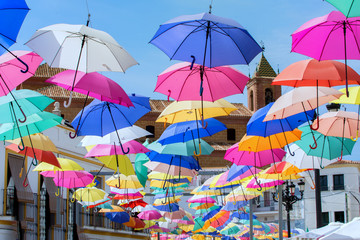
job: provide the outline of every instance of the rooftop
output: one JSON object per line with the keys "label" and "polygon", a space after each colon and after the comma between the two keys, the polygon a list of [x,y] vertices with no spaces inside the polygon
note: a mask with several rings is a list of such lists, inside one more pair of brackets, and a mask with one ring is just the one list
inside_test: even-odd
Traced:
{"label": "rooftop", "polygon": [[262,56],[259,63],[258,64],[255,72],[253,76],[254,77],[267,77],[274,78],[278,75],[276,73],[269,63],[265,57],[263,53],[262,52]]}

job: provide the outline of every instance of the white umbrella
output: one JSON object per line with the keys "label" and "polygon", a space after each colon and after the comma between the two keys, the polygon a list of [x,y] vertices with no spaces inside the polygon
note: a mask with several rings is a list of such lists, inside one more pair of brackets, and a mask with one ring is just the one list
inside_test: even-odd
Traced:
{"label": "white umbrella", "polygon": [[[137,63],[129,53],[118,44],[112,36],[105,32],[91,28],[85,25],[55,24],[40,29],[36,31],[29,41],[24,43],[39,55],[52,67],[71,69],[75,70],[74,83],[76,78],[76,74],[78,70],[88,73],[98,71],[110,71],[125,72],[126,69],[137,64]],[[72,97],[72,92],[69,99],[69,107]]]}
{"label": "white umbrella", "polygon": [[321,169],[328,165],[332,163],[337,162],[337,158],[330,160],[327,159],[314,156],[310,156],[308,155],[295,143],[290,146],[290,151],[296,154],[292,157],[288,152],[286,155],[285,161],[290,163],[294,165],[300,169]]}
{"label": "white umbrella", "polygon": [[[114,131],[102,137],[98,136],[86,136],[81,140],[79,145],[84,147],[87,146],[95,145],[100,144],[108,144],[119,143],[118,138],[116,132],[116,131]],[[135,125],[128,127],[117,130],[118,135],[119,134],[122,143],[128,142],[128,141],[143,137],[146,136],[151,135],[153,134]]]}
{"label": "white umbrella", "polygon": [[319,239],[322,240],[344,240],[348,239],[355,240],[360,240],[360,230],[359,232],[360,226],[360,217],[356,217],[358,218],[355,218],[350,222],[343,225],[338,229],[335,231]]}
{"label": "white umbrella", "polygon": [[314,240],[331,233],[339,229],[343,224],[343,223],[336,222],[332,222],[325,226],[299,235],[293,237],[290,239],[303,240]]}

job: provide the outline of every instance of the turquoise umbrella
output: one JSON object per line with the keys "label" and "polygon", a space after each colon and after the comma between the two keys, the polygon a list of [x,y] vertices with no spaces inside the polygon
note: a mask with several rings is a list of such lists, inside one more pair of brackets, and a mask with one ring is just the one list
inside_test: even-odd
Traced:
{"label": "turquoise umbrella", "polygon": [[[354,146],[356,142],[355,142],[348,138],[336,137],[328,136],[324,135],[319,132],[315,131],[311,131],[310,127],[307,126],[299,128],[302,132],[301,140],[295,142],[295,144],[299,146],[307,155],[311,156],[315,156],[331,160],[339,157],[341,158],[346,155],[350,155]],[[315,140],[315,147],[314,144],[314,138]]]}
{"label": "turquoise umbrella", "polygon": [[235,235],[241,231],[240,227],[236,224],[232,222],[230,222],[225,228],[220,231],[220,233],[224,235],[229,236]]}
{"label": "turquoise umbrella", "polygon": [[49,112],[40,112],[31,115],[27,117],[27,121],[23,123],[18,123],[18,125],[15,123],[5,123],[0,126],[0,140],[12,140],[18,138],[22,136],[27,136],[32,134],[39,133],[45,130],[55,126],[60,125],[63,118],[57,115],[53,114]]}
{"label": "turquoise umbrella", "polygon": [[155,151],[161,154],[169,154],[187,156],[196,155],[196,156],[201,154],[204,155],[210,155],[214,150],[214,148],[209,145],[209,144],[202,140],[200,144],[200,149],[195,147],[196,146],[193,140],[188,141],[164,145],[161,144],[156,141],[147,146],[148,149]]}
{"label": "turquoise umbrella", "polygon": [[[146,166],[142,165],[150,160],[149,159],[146,154],[142,153],[138,153],[136,156],[134,164],[136,174],[140,183],[145,187],[146,182],[148,178],[147,173],[148,173],[148,169]],[[143,144],[146,148],[149,144],[148,139],[146,139],[146,140]]]}
{"label": "turquoise umbrella", "polygon": [[[41,112],[50,104],[54,102],[54,100],[39,93],[31,90],[24,89],[20,90],[16,90],[12,91],[12,93],[19,105],[15,104],[14,98],[9,94],[5,96],[0,97],[0,110],[1,114],[0,119],[0,123],[14,123],[18,121],[18,117],[25,116],[29,116],[35,113]],[[20,121],[24,123],[24,120]],[[21,106],[21,108],[18,107]]]}
{"label": "turquoise umbrella", "polygon": [[347,18],[352,17],[359,17],[360,15],[360,10],[359,6],[360,2],[359,0],[325,0],[331,4],[343,13]]}

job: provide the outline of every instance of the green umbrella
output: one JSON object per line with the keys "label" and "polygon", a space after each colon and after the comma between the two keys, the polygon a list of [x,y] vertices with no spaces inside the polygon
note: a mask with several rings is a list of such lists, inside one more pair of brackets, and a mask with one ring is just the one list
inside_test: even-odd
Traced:
{"label": "green umbrella", "polygon": [[156,141],[147,146],[148,149],[155,151],[161,154],[170,154],[186,156],[197,155],[200,153],[204,155],[210,155],[214,149],[213,147],[212,147],[207,143],[203,140],[201,141],[200,146],[200,152],[198,147],[193,140],[188,141],[164,145],[161,144]]}
{"label": "green umbrella", "polygon": [[230,222],[225,228],[220,231],[220,233],[224,235],[229,236],[235,235],[241,231],[240,227],[236,224],[232,222]]}
{"label": "green umbrella", "polygon": [[[15,104],[14,98],[9,94],[5,96],[0,97],[0,110],[1,114],[0,119],[0,123],[13,123],[24,115],[25,116],[29,116],[35,113],[41,112],[50,104],[55,101],[54,100],[32,90],[23,89],[21,90],[16,90],[12,91],[12,93],[16,99],[21,108]],[[24,123],[24,120],[20,121]]]}
{"label": "green umbrella", "polygon": [[210,207],[206,209],[200,209],[196,210],[195,214],[197,215],[201,214],[208,213],[211,211],[219,208],[220,207],[216,205],[211,207]]}
{"label": "green umbrella", "polygon": [[350,155],[354,146],[355,142],[348,138],[337,137],[327,136],[324,135],[319,132],[311,130],[308,126],[299,128],[302,132],[301,140],[295,142],[295,144],[299,146],[307,155],[311,156],[315,156],[331,160],[339,157],[341,158],[346,155]]}
{"label": "green umbrella", "polygon": [[[253,219],[253,227],[254,231],[261,232],[259,231],[263,231],[265,233],[269,233],[271,231],[270,227],[266,224],[263,223],[256,219]],[[246,220],[243,219],[239,220],[239,223],[241,223],[245,225],[250,225],[250,220]]]}
{"label": "green umbrella", "polygon": [[0,140],[12,140],[21,137],[20,134],[23,136],[27,136],[32,134],[39,133],[45,130],[60,124],[63,118],[57,115],[47,112],[40,112],[31,115],[27,117],[27,121],[23,123],[18,123],[19,128],[17,128],[17,124],[13,123],[4,123],[0,128]]}
{"label": "green umbrella", "polygon": [[[160,189],[158,188],[155,188],[157,189],[153,191],[152,194],[165,194],[169,191],[166,189],[165,190],[161,188]],[[172,193],[181,193],[185,191],[184,189],[180,188],[181,189],[177,188],[174,188]]]}
{"label": "green umbrella", "polygon": [[360,4],[360,0],[325,0],[331,4],[343,13],[347,18],[352,17],[359,17],[360,15],[360,10],[359,6]]}
{"label": "green umbrella", "polygon": [[203,228],[205,222],[202,220],[202,216],[195,218],[194,221],[195,222],[194,227],[192,231],[194,232],[202,228]]}
{"label": "green umbrella", "polygon": [[[134,161],[135,172],[138,178],[140,183],[145,187],[148,176],[147,177],[148,172],[148,168],[146,166],[142,165],[150,160],[149,159],[146,154],[142,153],[140,153],[136,155],[135,162]],[[146,148],[149,144],[148,139],[146,139],[146,140],[143,144]]]}

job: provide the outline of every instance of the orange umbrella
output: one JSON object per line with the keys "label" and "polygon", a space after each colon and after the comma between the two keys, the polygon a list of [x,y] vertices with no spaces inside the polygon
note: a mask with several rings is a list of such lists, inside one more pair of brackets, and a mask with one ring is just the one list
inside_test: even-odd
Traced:
{"label": "orange umbrella", "polygon": [[299,173],[310,169],[300,169],[298,168],[294,165],[288,162],[279,162],[281,163],[277,163],[261,172],[258,177],[258,178],[269,179],[276,179],[280,180],[297,179],[303,177],[297,174]]}

